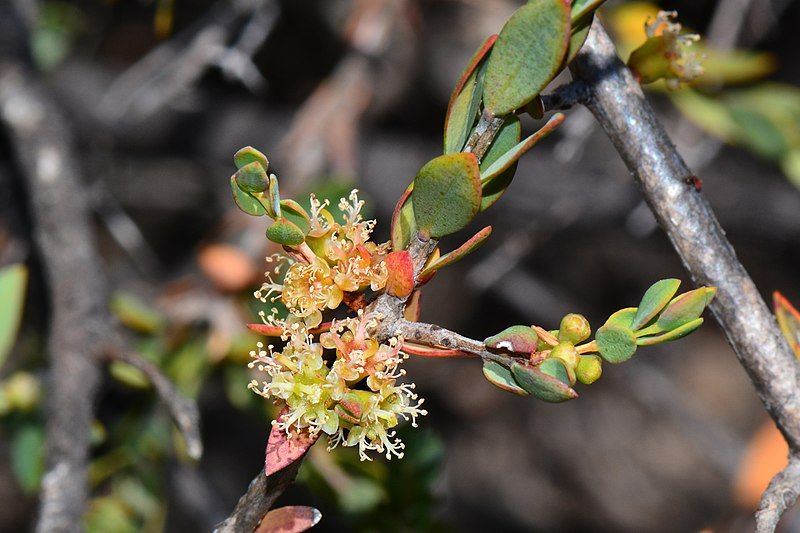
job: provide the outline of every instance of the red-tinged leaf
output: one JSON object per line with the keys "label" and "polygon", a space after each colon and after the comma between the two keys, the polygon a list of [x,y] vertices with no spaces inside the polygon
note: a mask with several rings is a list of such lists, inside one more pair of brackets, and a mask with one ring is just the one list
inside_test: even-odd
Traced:
{"label": "red-tinged leaf", "polygon": [[446,117],[449,118],[454,102],[463,89],[472,74],[491,49],[498,37],[496,34],[488,37],[473,55],[458,81],[451,95],[448,106]]}
{"label": "red-tinged leaf", "polygon": [[481,183],[484,188],[489,183],[495,178],[501,174],[518,160],[523,155],[540,141],[552,132],[566,117],[561,113],[555,113],[541,129],[522,141],[495,161],[487,168],[481,172]]}
{"label": "red-tinged leaf", "polygon": [[[271,429],[266,449],[265,472],[267,476],[269,476],[291,464],[304,456],[309,449],[316,441],[319,437],[319,433],[313,436],[304,431],[297,432],[293,432],[290,438],[284,430],[280,429],[273,425]],[[285,407],[279,415],[279,419],[283,417],[287,411]]]}
{"label": "red-tinged leaf", "polygon": [[424,346],[406,342],[404,342],[401,349],[404,352],[411,355],[430,358],[470,358],[477,357],[476,355],[453,349],[447,349]]}
{"label": "red-tinged leaf", "polygon": [[416,225],[413,216],[413,207],[410,206],[409,199],[413,191],[413,181],[403,193],[397,203],[394,209],[391,221],[391,236],[392,246],[394,250],[400,250],[405,248],[410,241],[411,235],[416,232]]}
{"label": "red-tinged leaf", "polygon": [[784,336],[797,357],[800,358],[800,313],[780,292],[776,291],[773,294],[774,311],[780,328]]}
{"label": "red-tinged leaf", "polygon": [[386,287],[387,294],[401,298],[405,298],[409,296],[414,288],[414,276],[413,261],[410,254],[406,249],[389,253],[385,260],[388,272]]}
{"label": "red-tinged leaf", "polygon": [[421,290],[415,290],[408,299],[404,311],[404,318],[409,321],[415,322],[419,320],[421,312]]}
{"label": "red-tinged leaf", "polygon": [[[271,337],[280,337],[283,332],[282,328],[275,326],[265,324],[251,323],[246,325],[250,330],[263,335]],[[323,322],[317,327],[309,329],[309,334],[317,334],[329,331],[332,324],[331,322]]]}
{"label": "red-tinged leaf", "polygon": [[300,533],[309,529],[316,525],[321,519],[322,515],[320,511],[314,508],[306,506],[287,506],[269,511],[263,518],[254,533]]}
{"label": "red-tinged leaf", "polygon": [[481,230],[458,248],[442,256],[437,260],[430,264],[420,273],[419,278],[420,283],[424,283],[430,280],[433,275],[437,271],[444,267],[454,263],[462,259],[479,247],[492,232],[492,226],[487,226]]}

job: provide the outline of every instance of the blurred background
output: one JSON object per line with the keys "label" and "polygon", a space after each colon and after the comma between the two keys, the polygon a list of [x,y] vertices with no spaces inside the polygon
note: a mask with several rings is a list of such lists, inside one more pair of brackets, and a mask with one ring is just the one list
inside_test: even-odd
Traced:
{"label": "blurred background", "polygon": [[[248,217],[235,208],[228,189],[234,151],[249,144],[268,154],[285,196],[338,198],[356,186],[364,193],[380,239],[387,240],[391,209],[420,166],[441,152],[441,130],[450,90],[474,49],[522,3],[508,0],[6,0],[0,4],[0,62],[19,66],[40,85],[67,126],[56,132],[73,151],[102,258],[96,269],[110,281],[109,311],[132,345],[200,403],[205,454],[198,463],[188,459],[185,446],[144,375],[119,361],[104,367],[92,438],[90,531],[208,531],[228,514],[262,464],[271,414],[265,401],[246,390],[248,353],[258,339],[244,327],[260,310],[252,296],[266,269],[265,219]],[[550,405],[506,394],[487,383],[475,361],[409,360],[407,368],[430,412],[416,431],[404,427],[405,459],[360,463],[352,450],[315,448],[279,504],[313,505],[324,513],[318,531],[749,531],[760,492],[787,454],[722,333],[710,319],[699,332],[677,343],[653,348],[621,366],[607,366],[602,380],[568,404]],[[492,223],[495,233],[479,251],[430,282],[422,296],[422,318],[481,340],[510,324],[535,323],[552,329],[566,312],[581,312],[597,326],[614,310],[636,304],[643,291],[658,278],[676,277],[691,282],[615,152],[586,109],[576,107],[557,131],[522,160],[509,194],[473,224],[473,230]],[[800,302],[800,13],[800,3],[789,0],[678,0],[656,4],[608,0],[600,15],[624,58],[644,40],[644,22],[659,9],[677,9],[685,26],[702,34],[707,74],[691,86],[672,92],[658,86],[647,88],[652,101],[765,298],[775,289]],[[33,522],[41,479],[49,291],[32,235],[34,222],[17,138],[6,119],[0,129],[0,266],[26,264],[28,271],[20,328],[1,340],[0,405],[0,531],[26,531]],[[800,513],[790,513],[782,523],[785,531],[800,530]],[[2,113],[18,112],[0,90]],[[0,313],[16,313],[9,300],[0,302]]]}

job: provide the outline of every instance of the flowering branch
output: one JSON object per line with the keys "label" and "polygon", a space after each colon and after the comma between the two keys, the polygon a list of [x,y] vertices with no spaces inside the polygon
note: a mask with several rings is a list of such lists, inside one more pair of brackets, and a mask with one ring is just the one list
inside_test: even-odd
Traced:
{"label": "flowering branch", "polygon": [[[614,46],[600,24],[595,23],[582,50],[571,67],[574,76],[592,90],[585,104],[593,113],[640,185],[646,200],[696,283],[715,284],[719,293],[711,308],[741,363],[749,375],[763,404],[787,440],[794,458],[800,449],[800,368],[752,280],[738,259],[709,205],[694,185],[693,176],[667,136],[631,73],[617,57]],[[759,520],[759,531],[772,531],[780,515],[800,491],[800,470],[797,459],[793,459],[787,469],[776,477],[763,496]]]}

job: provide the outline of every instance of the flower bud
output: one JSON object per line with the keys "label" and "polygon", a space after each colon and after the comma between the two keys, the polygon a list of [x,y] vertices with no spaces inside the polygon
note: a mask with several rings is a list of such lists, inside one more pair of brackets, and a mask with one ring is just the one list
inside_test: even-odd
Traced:
{"label": "flower bud", "polygon": [[591,328],[589,323],[586,318],[579,314],[572,313],[563,317],[557,337],[561,341],[566,341],[575,344],[583,341],[589,337],[591,333]]}
{"label": "flower bud", "polygon": [[28,411],[34,408],[39,402],[41,396],[40,389],[40,385],[37,379],[27,372],[17,372],[6,381],[4,389],[6,399],[10,408],[22,411]]}
{"label": "flower bud", "polygon": [[602,374],[602,361],[600,357],[596,355],[581,355],[578,361],[576,369],[577,380],[584,384],[588,385],[598,380]]}
{"label": "flower bud", "polygon": [[557,346],[553,347],[551,351],[550,358],[557,359],[563,363],[569,377],[570,384],[574,384],[576,378],[575,371],[578,361],[578,354],[574,345],[570,342],[560,342]]}

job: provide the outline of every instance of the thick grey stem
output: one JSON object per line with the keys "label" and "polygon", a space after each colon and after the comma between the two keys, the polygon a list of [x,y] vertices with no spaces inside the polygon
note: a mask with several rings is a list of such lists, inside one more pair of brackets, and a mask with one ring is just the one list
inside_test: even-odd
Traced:
{"label": "thick grey stem", "polygon": [[630,72],[617,57],[613,44],[599,23],[595,23],[581,52],[571,66],[574,77],[587,85],[590,92],[585,104],[591,110],[642,189],[644,197],[696,283],[716,286],[719,292],[710,307],[725,333],[738,358],[753,382],[761,401],[784,435],[793,451],[800,450],[800,368],[755,285],[738,259],[710,207],[696,186],[691,172],[674,147]]}
{"label": "thick grey stem", "polygon": [[87,195],[78,178],[78,170],[72,148],[72,134],[58,108],[25,68],[16,63],[0,58],[0,118],[7,129],[31,199],[36,241],[42,258],[52,303],[52,312],[48,342],[49,374],[46,431],[46,468],[41,492],[37,532],[79,532],[88,494],[86,473],[89,447],[90,426],[93,419],[93,402],[99,378],[97,356],[109,328],[105,313],[106,287],[90,226],[90,216],[86,202]]}

